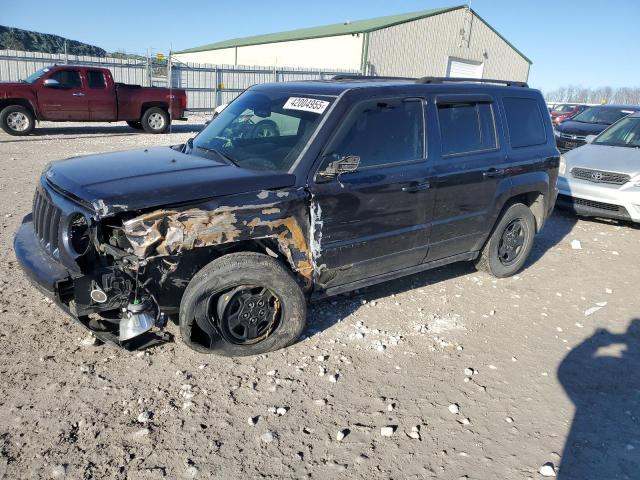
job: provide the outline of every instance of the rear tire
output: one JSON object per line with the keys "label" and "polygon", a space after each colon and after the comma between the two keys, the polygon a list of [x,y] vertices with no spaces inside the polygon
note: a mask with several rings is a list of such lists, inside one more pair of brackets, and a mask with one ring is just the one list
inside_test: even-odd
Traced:
{"label": "rear tire", "polygon": [[[303,293],[291,272],[275,259],[259,253],[243,252],[225,255],[211,262],[196,274],[187,286],[181,302],[179,323],[183,341],[191,348],[202,353],[212,353],[225,356],[244,356],[261,354],[283,348],[295,342],[303,331],[306,323],[306,301]],[[261,305],[259,301],[266,297],[272,299]],[[263,306],[268,310],[262,313]],[[240,299],[236,305],[234,299]]]}
{"label": "rear tire", "polygon": [[157,107],[151,107],[146,110],[143,115],[141,120],[142,128],[148,133],[156,134],[165,133],[169,127],[170,123],[170,118],[167,112],[161,108]]}
{"label": "rear tire", "polygon": [[521,203],[515,203],[506,208],[499,220],[475,263],[478,270],[483,270],[498,278],[503,278],[515,275],[524,265],[532,248],[536,231],[536,225],[535,218],[529,207]]}
{"label": "rear tire", "polygon": [[134,129],[141,130],[143,129],[142,123],[139,121],[127,121],[128,126],[129,126]]}
{"label": "rear tire", "polygon": [[30,134],[33,130],[35,126],[35,118],[29,109],[19,105],[9,105],[0,112],[0,126],[7,134],[14,136],[24,136]]}

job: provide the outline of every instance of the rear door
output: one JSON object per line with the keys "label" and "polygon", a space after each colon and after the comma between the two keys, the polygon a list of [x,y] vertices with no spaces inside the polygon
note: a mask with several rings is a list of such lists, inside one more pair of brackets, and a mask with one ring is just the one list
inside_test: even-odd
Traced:
{"label": "rear door", "polygon": [[105,78],[104,71],[97,69],[85,69],[86,86],[86,96],[88,104],[90,119],[97,121],[111,121],[117,119],[116,95],[110,79]]}
{"label": "rear door", "polygon": [[[316,255],[316,263],[321,266],[320,283],[327,287],[340,285],[420,264],[428,251],[429,224],[434,198],[429,180],[430,168],[426,159],[423,99],[395,97],[361,101],[349,113],[324,153],[335,157],[356,156],[361,160],[358,169],[326,182],[313,181],[310,187],[312,194],[312,209],[316,218],[314,229],[319,251]],[[317,169],[322,170],[326,161]]]}
{"label": "rear door", "polygon": [[86,95],[86,90],[82,80],[81,72],[79,68],[70,67],[55,71],[42,80],[53,79],[58,82],[58,86],[47,87],[43,85],[38,89],[38,102],[44,119],[49,120],[67,120],[72,121],[89,120],[88,105]]}
{"label": "rear door", "polygon": [[426,261],[436,260],[468,252],[491,230],[492,214],[495,209],[498,182],[505,176],[506,155],[499,141],[500,124],[497,105],[492,96],[484,94],[453,94],[449,95],[437,95],[430,111],[438,136],[432,157],[436,188],[436,195],[431,234],[431,247]]}

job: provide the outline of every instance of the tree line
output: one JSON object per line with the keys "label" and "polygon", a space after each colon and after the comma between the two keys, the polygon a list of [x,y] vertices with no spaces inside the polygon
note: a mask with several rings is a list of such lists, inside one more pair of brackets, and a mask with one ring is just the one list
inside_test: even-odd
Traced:
{"label": "tree line", "polygon": [[570,86],[562,87],[555,90],[546,92],[544,95],[547,102],[587,103],[600,104],[602,103],[615,104],[640,105],[640,87],[629,87],[613,88],[609,86],[594,88],[568,85]]}

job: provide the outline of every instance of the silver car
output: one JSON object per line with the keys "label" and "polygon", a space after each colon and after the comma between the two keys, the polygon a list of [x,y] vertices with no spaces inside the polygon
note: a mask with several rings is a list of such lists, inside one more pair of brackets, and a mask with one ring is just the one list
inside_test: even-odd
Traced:
{"label": "silver car", "polygon": [[559,193],[557,204],[560,208],[567,208],[582,216],[611,218],[636,222],[640,222],[640,112],[628,116],[615,123],[597,136],[586,137],[587,144],[565,153],[561,159],[558,186]]}

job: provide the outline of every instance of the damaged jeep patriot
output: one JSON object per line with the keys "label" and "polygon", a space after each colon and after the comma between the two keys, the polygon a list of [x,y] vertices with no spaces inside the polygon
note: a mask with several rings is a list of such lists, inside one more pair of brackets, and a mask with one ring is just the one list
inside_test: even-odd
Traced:
{"label": "damaged jeep patriot", "polygon": [[562,166],[542,94],[518,82],[432,78],[412,79],[338,76],[331,80],[275,83],[251,87],[227,106],[200,134],[181,145],[77,157],[48,164],[38,182],[31,214],[26,216],[14,240],[15,255],[35,285],[100,339],[132,350],[171,338],[162,328],[169,317],[178,322],[183,341],[196,351],[230,356],[260,354],[293,344],[305,328],[307,302],[459,261],[470,261],[496,277],[508,277],[521,269],[530,253],[536,232],[542,228],[555,203],[557,175]]}

